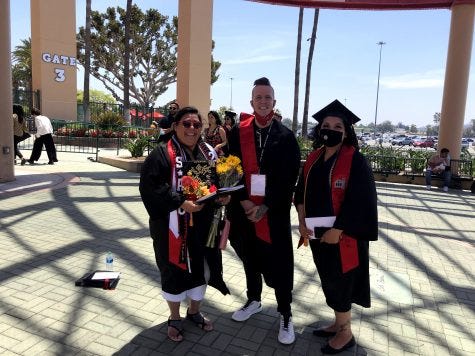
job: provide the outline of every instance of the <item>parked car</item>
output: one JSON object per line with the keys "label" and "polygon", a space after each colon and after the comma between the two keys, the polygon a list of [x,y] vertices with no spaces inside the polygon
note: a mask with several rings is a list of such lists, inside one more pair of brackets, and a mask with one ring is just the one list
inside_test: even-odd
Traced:
{"label": "parked car", "polygon": [[391,140],[391,144],[394,145],[399,145],[399,144],[402,140],[408,138],[405,136],[398,136],[396,137]]}
{"label": "parked car", "polygon": [[404,138],[397,143],[397,144],[401,146],[408,145],[412,145],[413,141],[413,139],[409,137],[406,137]]}
{"label": "parked car", "polygon": [[430,139],[425,139],[417,141],[413,141],[413,146],[416,147],[427,147],[432,148],[435,146],[435,142],[432,139],[428,138]]}
{"label": "parked car", "polygon": [[470,142],[466,139],[462,139],[461,144],[461,148],[468,148],[470,144]]}

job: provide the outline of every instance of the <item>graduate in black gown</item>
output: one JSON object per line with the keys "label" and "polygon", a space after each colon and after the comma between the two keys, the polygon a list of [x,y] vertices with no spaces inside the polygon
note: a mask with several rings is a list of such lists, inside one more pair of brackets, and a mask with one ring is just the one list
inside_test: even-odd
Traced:
{"label": "graduate in black gown", "polygon": [[[351,304],[355,303],[364,307],[370,307],[370,298],[368,242],[378,239],[377,200],[375,184],[372,172],[363,155],[359,152],[356,136],[352,125],[360,119],[337,100],[312,116],[319,122],[314,131],[314,151],[308,156],[297,186],[294,202],[298,212],[301,241],[307,244],[309,240],[313,256],[320,278],[327,304],[335,311],[335,322],[331,325],[314,331],[314,335],[322,337],[331,337],[326,345],[322,348],[322,352],[328,354],[336,354],[355,345],[355,340],[351,331]],[[316,221],[318,217],[325,217],[326,222]]]}
{"label": "graduate in black gown", "polygon": [[231,244],[243,262],[246,275],[247,291],[248,300],[242,308],[233,313],[232,319],[236,321],[245,321],[252,315],[261,311],[262,275],[268,286],[274,288],[281,319],[278,340],[285,344],[292,344],[295,338],[291,315],[294,264],[290,220],[290,208],[300,165],[300,151],[294,134],[274,118],[274,91],[267,78],[262,78],[255,81],[252,93],[251,105],[254,110],[253,115],[241,114],[241,122],[233,127],[229,136],[229,144],[230,154],[239,156],[242,162],[244,175],[243,180],[246,188],[236,193],[232,198],[230,213],[231,227],[229,237]]}
{"label": "graduate in black gown", "polygon": [[[211,321],[204,317],[199,309],[206,290],[207,283],[205,279],[205,259],[208,264],[213,281],[223,294],[229,293],[222,279],[221,253],[219,249],[211,249],[205,246],[214,211],[213,202],[202,205],[195,204],[192,198],[185,196],[182,191],[181,179],[184,173],[184,166],[193,161],[208,161],[217,159],[216,151],[210,146],[201,140],[202,121],[197,109],[192,107],[183,107],[175,116],[172,126],[171,139],[160,144],[145,160],[140,176],[140,192],[142,200],[149,215],[149,224],[157,265],[160,271],[163,297],[167,301],[170,311],[168,323],[168,337],[174,341],[180,341],[184,338],[180,312],[180,303],[186,299],[190,299],[187,317],[207,332],[213,329]],[[230,196],[219,198],[216,204],[226,203],[230,201]]]}

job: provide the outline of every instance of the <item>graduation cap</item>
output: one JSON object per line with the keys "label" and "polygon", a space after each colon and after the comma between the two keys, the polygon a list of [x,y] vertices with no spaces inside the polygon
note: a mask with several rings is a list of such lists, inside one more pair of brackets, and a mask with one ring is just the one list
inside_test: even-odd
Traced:
{"label": "graduation cap", "polygon": [[228,117],[234,118],[237,114],[235,112],[231,111],[225,111],[225,116]]}
{"label": "graduation cap", "polygon": [[338,117],[352,125],[360,121],[360,118],[358,117],[339,101],[335,99],[334,101],[313,115],[311,116],[320,124],[325,118],[329,116],[333,116]]}

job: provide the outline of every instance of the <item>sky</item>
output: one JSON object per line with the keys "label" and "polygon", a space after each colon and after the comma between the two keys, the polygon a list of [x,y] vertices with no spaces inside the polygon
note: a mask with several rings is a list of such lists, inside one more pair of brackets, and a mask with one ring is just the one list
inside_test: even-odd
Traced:
{"label": "sky", "polygon": [[[379,60],[381,52],[381,66],[379,80],[377,123],[389,120],[395,125],[401,122],[406,125],[414,124],[420,127],[433,124],[433,114],[441,111],[451,14],[449,9],[432,10],[377,11],[320,9],[317,36],[312,64],[309,109],[309,117],[335,99],[339,100],[360,117],[363,124],[375,123]],[[217,109],[222,106],[232,106],[236,112],[252,112],[249,102],[253,81],[263,76],[268,77],[275,90],[276,108],[280,110],[284,118],[292,118],[294,101],[294,79],[299,9],[295,7],[270,5],[240,0],[213,0],[213,39],[215,43],[214,58],[221,63],[218,81],[211,87],[211,109]],[[30,27],[29,0],[10,0],[12,49],[31,35]],[[302,121],[308,53],[315,9],[305,9],[304,16],[302,50],[300,68],[300,84],[299,121]],[[171,17],[178,14],[178,0],[133,0],[143,10],[154,8]],[[466,125],[475,117],[475,62],[472,56],[465,117]],[[109,6],[126,6],[126,0],[108,1],[92,0],[92,10],[103,11]],[[76,0],[76,27],[85,25],[85,0]],[[176,85],[171,85],[166,93],[158,98],[156,106],[163,105],[176,97]],[[91,89],[105,90],[100,82],[91,77]],[[79,65],[78,78],[78,90],[83,88],[83,70]],[[379,41],[385,42],[380,53]]]}

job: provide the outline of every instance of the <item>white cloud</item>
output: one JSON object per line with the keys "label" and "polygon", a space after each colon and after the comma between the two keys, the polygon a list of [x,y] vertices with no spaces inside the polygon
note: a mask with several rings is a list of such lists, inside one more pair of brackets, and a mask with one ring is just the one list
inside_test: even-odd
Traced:
{"label": "white cloud", "polygon": [[381,78],[380,82],[382,86],[392,89],[409,89],[432,88],[439,88],[443,87],[444,81],[444,74],[442,70],[438,70],[436,71],[430,71],[423,73],[404,74],[404,75],[388,77]]}
{"label": "white cloud", "polygon": [[224,64],[229,65],[233,65],[246,64],[253,63],[272,62],[284,60],[286,60],[290,58],[289,56],[275,55],[259,55],[261,56],[246,57],[234,59],[228,61],[224,61]]}

